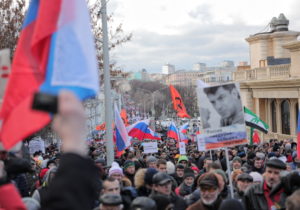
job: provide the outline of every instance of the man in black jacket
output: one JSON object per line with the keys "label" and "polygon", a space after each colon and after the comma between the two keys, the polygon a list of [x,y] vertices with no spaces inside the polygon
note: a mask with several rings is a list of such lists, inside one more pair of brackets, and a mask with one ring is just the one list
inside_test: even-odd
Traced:
{"label": "man in black jacket", "polygon": [[171,177],[167,174],[163,172],[157,172],[153,177],[153,189],[151,195],[150,193],[150,198],[151,198],[155,195],[163,195],[168,196],[168,197],[173,205],[174,205],[174,210],[181,210],[186,209],[187,206],[184,200],[178,196],[173,192],[172,191],[172,181]]}

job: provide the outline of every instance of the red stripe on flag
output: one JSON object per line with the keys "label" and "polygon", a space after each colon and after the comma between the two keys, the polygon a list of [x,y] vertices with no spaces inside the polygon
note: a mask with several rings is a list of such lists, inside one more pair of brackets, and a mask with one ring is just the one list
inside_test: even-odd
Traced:
{"label": "red stripe on flag", "polygon": [[0,132],[0,138],[5,148],[9,149],[18,142],[47,125],[50,121],[50,115],[46,113],[38,112],[31,109],[33,95],[44,81],[46,73],[46,66],[48,62],[48,57],[51,38],[52,34],[56,31],[56,27],[61,3],[61,0],[53,0],[49,1],[40,1],[37,19],[29,24],[22,30],[20,36],[14,57],[10,78],[6,89],[1,111],[0,116],[3,119],[2,128]]}

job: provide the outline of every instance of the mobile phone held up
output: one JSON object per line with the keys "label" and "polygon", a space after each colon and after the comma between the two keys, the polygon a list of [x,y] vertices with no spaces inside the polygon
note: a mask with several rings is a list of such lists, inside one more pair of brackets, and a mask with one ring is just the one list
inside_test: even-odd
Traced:
{"label": "mobile phone held up", "polygon": [[46,112],[53,113],[53,114],[57,113],[58,107],[58,98],[57,96],[46,93],[36,92],[34,95],[34,97],[32,105],[32,109]]}

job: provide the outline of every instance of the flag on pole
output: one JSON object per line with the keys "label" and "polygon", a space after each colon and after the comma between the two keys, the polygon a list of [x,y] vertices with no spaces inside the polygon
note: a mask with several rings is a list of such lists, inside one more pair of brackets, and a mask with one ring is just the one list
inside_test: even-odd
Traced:
{"label": "flag on pole", "polygon": [[172,138],[179,142],[180,140],[179,132],[174,122],[171,122],[171,123],[168,129],[167,136],[167,137]]}
{"label": "flag on pole", "polygon": [[244,107],[244,112],[246,125],[252,128],[254,128],[261,131],[265,133],[268,133],[269,126],[256,115],[250,110],[248,108]]}
{"label": "flag on pole", "polygon": [[255,130],[253,133],[252,139],[253,137],[253,143],[259,144],[260,142],[260,138],[258,133],[259,132]]}
{"label": "flag on pole", "polygon": [[188,122],[184,124],[179,128],[179,130],[180,132],[186,134],[189,127],[189,123]]}
{"label": "flag on pole", "polygon": [[49,123],[51,119],[50,114],[33,110],[31,108],[34,93],[37,91],[56,95],[62,89],[68,89],[72,91],[81,99],[93,96],[98,92],[98,81],[96,56],[93,36],[91,32],[88,9],[85,1],[81,0],[66,1],[60,0],[32,0],[25,18],[14,57],[9,81],[6,89],[0,117],[3,121],[1,130],[0,137],[5,148],[9,149],[24,138],[39,130]]}
{"label": "flag on pole", "polygon": [[129,138],[127,130],[122,119],[118,110],[116,106],[115,107],[115,123],[116,141],[117,151],[119,152],[125,150],[129,145],[130,147],[130,138]]}
{"label": "flag on pole", "polygon": [[297,121],[298,119],[297,128],[297,158],[300,159],[300,119],[299,110],[298,113],[298,117]]}
{"label": "flag on pole", "polygon": [[187,132],[188,126],[189,128],[189,124],[188,122],[184,124],[179,128],[179,131],[180,141],[187,143],[186,144],[188,143],[188,139],[187,135],[185,135]]}
{"label": "flag on pole", "polygon": [[126,110],[124,109],[122,109],[120,115],[121,113],[121,117],[125,125],[126,126],[130,125],[129,124]]}
{"label": "flag on pole", "polygon": [[173,104],[174,110],[177,111],[177,116],[181,118],[190,118],[190,117],[187,113],[185,106],[181,97],[179,93],[175,88],[175,87],[171,85],[169,86],[172,100]]}
{"label": "flag on pole", "polygon": [[[142,140],[147,139],[151,139],[155,140],[156,139],[151,132],[149,128],[149,119],[145,120],[139,121],[135,123],[134,124],[127,127],[128,135],[132,137],[136,138],[142,141]],[[154,133],[153,130],[152,132]]]}

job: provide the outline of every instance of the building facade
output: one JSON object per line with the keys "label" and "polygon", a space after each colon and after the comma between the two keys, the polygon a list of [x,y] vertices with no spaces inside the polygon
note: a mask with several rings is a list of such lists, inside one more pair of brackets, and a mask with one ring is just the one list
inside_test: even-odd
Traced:
{"label": "building facade", "polygon": [[274,138],[282,140],[291,138],[296,139],[298,113],[300,98],[300,41],[296,41],[300,33],[295,31],[289,31],[288,26],[289,22],[282,13],[278,18],[273,18],[270,24],[272,29],[268,32],[251,35],[245,40],[249,43],[250,53],[250,66],[243,68],[239,68],[234,74],[234,80],[240,82],[241,93],[241,97],[244,105],[253,111],[270,126],[270,131],[267,135],[263,135],[263,139],[270,139]]}
{"label": "building facade", "polygon": [[171,74],[175,72],[175,66],[170,64],[166,64],[162,66],[162,74]]}

